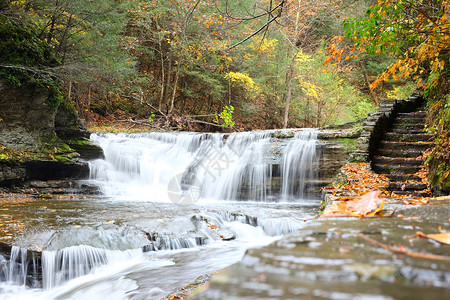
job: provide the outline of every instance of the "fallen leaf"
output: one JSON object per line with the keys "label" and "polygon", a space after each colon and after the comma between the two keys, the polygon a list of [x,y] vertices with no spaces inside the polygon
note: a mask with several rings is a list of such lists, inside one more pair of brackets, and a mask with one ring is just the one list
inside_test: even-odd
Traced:
{"label": "fallen leaf", "polygon": [[421,232],[416,232],[417,236],[430,239],[438,242],[443,244],[450,245],[450,233],[448,233],[430,234],[427,235]]}
{"label": "fallen leaf", "polygon": [[333,204],[327,207],[326,208],[323,213],[321,217],[337,215],[343,214],[344,215],[348,215],[345,208],[346,207],[346,203],[344,202],[334,202]]}
{"label": "fallen leaf", "polygon": [[362,216],[373,216],[383,208],[384,203],[384,199],[378,197],[381,193],[381,191],[373,191],[363,195],[360,199],[353,201],[347,203],[346,208],[349,213],[353,215]]}

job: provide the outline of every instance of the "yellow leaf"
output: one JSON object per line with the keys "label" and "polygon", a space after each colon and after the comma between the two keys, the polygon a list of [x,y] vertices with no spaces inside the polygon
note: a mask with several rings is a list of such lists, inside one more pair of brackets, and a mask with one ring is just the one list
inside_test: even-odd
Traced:
{"label": "yellow leaf", "polygon": [[443,244],[450,245],[450,233],[429,234],[428,235],[424,234],[421,232],[417,232],[418,237],[419,236],[433,240]]}

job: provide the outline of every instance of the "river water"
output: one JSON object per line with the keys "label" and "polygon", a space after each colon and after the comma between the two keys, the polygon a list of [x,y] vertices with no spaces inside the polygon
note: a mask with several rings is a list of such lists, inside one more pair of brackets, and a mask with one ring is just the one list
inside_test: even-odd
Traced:
{"label": "river water", "polygon": [[210,272],[222,269],[240,260],[247,249],[267,245],[285,235],[303,227],[306,220],[316,215],[319,202],[316,195],[305,187],[316,175],[319,154],[315,130],[300,130],[288,139],[274,139],[272,131],[237,133],[227,136],[220,134],[166,133],[118,134],[95,134],[90,138],[104,149],[105,158],[89,162],[91,174],[89,179],[79,183],[97,186],[102,193],[96,196],[76,195],[26,200],[20,205],[4,205],[9,217],[14,218],[22,225],[23,232],[12,237],[13,246],[10,257],[0,256],[0,299],[79,299],[84,296],[94,299],[155,299],[160,298]]}

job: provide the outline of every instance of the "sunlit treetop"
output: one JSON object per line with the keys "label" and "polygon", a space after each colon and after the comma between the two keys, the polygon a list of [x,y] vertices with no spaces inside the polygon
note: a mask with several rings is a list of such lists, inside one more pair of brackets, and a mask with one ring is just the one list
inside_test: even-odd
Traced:
{"label": "sunlit treetop", "polygon": [[442,76],[447,76],[449,59],[450,39],[450,25],[449,20],[450,0],[378,0],[378,4],[370,7],[363,18],[349,18],[344,21],[345,36],[336,36],[327,48],[328,55],[324,61],[324,65],[330,65],[330,69],[338,69],[345,66],[346,62],[352,59],[356,59],[362,55],[383,53],[398,58],[395,62],[388,67],[385,72],[381,75],[370,85],[371,90],[375,88],[383,81],[396,80],[411,77],[416,82],[418,87],[425,89],[437,84]]}

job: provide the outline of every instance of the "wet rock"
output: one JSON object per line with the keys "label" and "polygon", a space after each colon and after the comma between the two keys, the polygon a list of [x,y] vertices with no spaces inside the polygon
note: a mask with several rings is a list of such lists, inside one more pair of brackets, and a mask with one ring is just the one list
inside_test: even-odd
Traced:
{"label": "wet rock", "polygon": [[7,244],[0,242],[0,255],[4,257],[4,258],[8,258],[8,260],[11,252],[11,246]]}
{"label": "wet rock", "polygon": [[94,144],[89,140],[85,138],[81,139],[76,139],[64,140],[67,145],[81,155],[80,156],[80,157],[86,160],[90,160],[95,159],[104,158],[104,154],[102,148]]}
{"label": "wet rock", "polygon": [[211,216],[206,217],[202,216],[195,216],[197,215],[191,217],[191,220],[194,224],[198,230],[204,229],[216,239],[221,239],[225,241],[228,241],[236,239],[236,236],[234,232],[224,226],[224,224],[219,220]]}
{"label": "wet rock", "polygon": [[37,147],[41,141],[42,137],[47,135],[53,132],[55,116],[57,111],[57,107],[50,105],[48,100],[49,96],[49,92],[31,85],[18,87],[12,86],[4,81],[0,80],[0,94],[2,95],[0,102],[0,136],[1,144],[14,148],[21,147]]}
{"label": "wet rock", "polygon": [[249,249],[241,262],[221,271],[212,279],[209,289],[193,297],[193,299],[334,299],[376,298],[391,299],[445,299],[450,297],[450,261],[440,261],[394,253],[379,247],[361,238],[357,233],[362,233],[376,241],[394,247],[400,244],[409,251],[439,255],[448,255],[448,247],[416,236],[416,231],[436,232],[440,224],[444,231],[450,231],[450,224],[448,223],[449,207],[448,200],[421,207],[402,206],[397,214],[401,217],[370,219],[341,218],[311,221],[305,228],[266,247],[257,249]]}
{"label": "wet rock", "polygon": [[159,234],[155,232],[145,232],[146,237],[151,243],[143,246],[142,250],[145,252],[155,251],[162,250],[174,250],[186,248],[192,248],[197,246],[201,246],[206,244],[206,238],[201,236],[189,237],[178,237],[174,235],[163,234]]}
{"label": "wet rock", "polygon": [[49,183],[45,181],[40,181],[34,180],[29,183],[30,186],[34,188],[47,188],[49,187]]}
{"label": "wet rock", "polygon": [[[47,90],[31,84],[18,87],[0,80],[0,131],[0,144],[12,151],[17,151],[23,158],[22,151],[32,157],[25,161],[18,159],[5,159],[0,156],[0,186],[10,186],[20,184],[27,180],[41,180],[75,178],[86,178],[89,172],[87,164],[76,157],[81,157],[72,150],[78,150],[82,158],[89,159],[103,157],[101,148],[88,142],[89,134],[80,121],[72,104],[66,98],[60,103],[56,103]],[[48,160],[36,158],[48,153]],[[70,143],[73,148],[69,148],[64,142]]]}
{"label": "wet rock", "polygon": [[32,181],[25,182],[19,192],[28,194],[39,195],[60,195],[75,194],[92,195],[96,195],[100,194],[99,187],[88,182],[73,180],[50,180],[46,181],[34,180]]}
{"label": "wet rock", "polygon": [[26,168],[18,162],[13,160],[0,160],[0,186],[9,186],[20,182],[23,181],[26,176]]}
{"label": "wet rock", "polygon": [[89,168],[86,162],[79,160],[74,160],[70,162],[49,161],[41,160],[32,160],[24,163],[25,169],[26,167],[27,178],[31,180],[46,180],[63,179],[88,178],[89,174]]}

